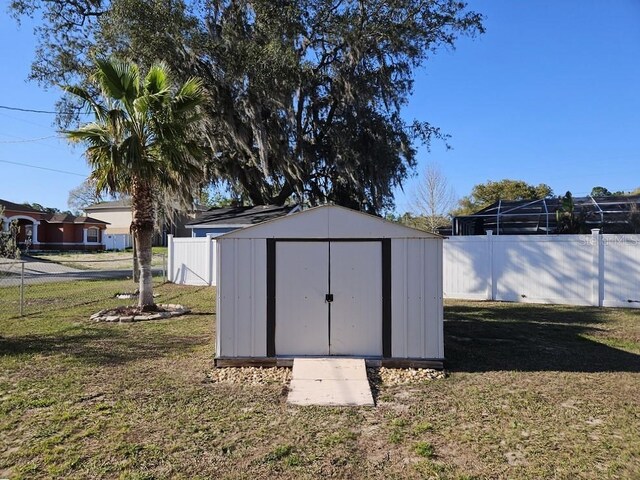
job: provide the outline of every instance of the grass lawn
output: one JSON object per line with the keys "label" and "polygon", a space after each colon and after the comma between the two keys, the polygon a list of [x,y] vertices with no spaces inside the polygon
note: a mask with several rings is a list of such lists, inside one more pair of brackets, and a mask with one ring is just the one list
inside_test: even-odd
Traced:
{"label": "grass lawn", "polygon": [[[160,300],[192,306],[195,313],[178,319],[129,324],[94,324],[85,319],[98,308],[95,304],[12,319],[0,312],[0,477],[131,478],[509,478],[640,478],[640,311],[495,303],[449,302],[444,312],[449,378],[402,385],[380,385],[375,408],[287,407],[282,384],[277,381],[258,386],[213,382],[210,375],[214,350],[214,289],[165,285],[158,288]],[[84,287],[82,283],[69,284],[69,294]]]}

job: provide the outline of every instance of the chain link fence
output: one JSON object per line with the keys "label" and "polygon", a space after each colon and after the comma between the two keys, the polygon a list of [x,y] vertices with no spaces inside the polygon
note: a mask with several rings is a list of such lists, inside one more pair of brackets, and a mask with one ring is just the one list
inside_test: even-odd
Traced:
{"label": "chain link fence", "polygon": [[[46,254],[24,257],[20,260],[0,259],[0,313],[10,316],[20,316],[98,302],[109,304],[112,298],[114,305],[122,304],[124,299],[132,298],[137,292],[137,284],[133,280],[133,257],[106,253],[104,254]],[[166,282],[166,254],[155,254],[152,260],[152,271],[155,288]],[[135,303],[135,300],[125,300],[129,303]]]}

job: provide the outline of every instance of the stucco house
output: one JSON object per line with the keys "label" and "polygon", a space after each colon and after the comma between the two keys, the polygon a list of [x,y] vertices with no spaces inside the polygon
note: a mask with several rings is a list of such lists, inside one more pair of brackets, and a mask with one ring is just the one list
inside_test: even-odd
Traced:
{"label": "stucco house", "polygon": [[[105,243],[107,249],[124,249],[132,246],[130,230],[132,220],[131,199],[121,199],[119,200],[99,202],[84,208],[86,214],[103,221],[109,224],[105,232]],[[180,237],[191,236],[191,230],[185,229],[184,225],[206,209],[195,207],[187,212],[180,212],[175,214],[170,222],[159,218],[158,232],[154,237],[154,245],[166,245],[166,239],[168,234]]]}
{"label": "stucco house", "polygon": [[108,223],[108,226],[104,232],[106,248],[109,250],[122,250],[132,246],[132,242],[130,232],[130,227],[132,219],[131,208],[131,202],[126,198],[121,200],[99,202],[84,208],[86,214]]}
{"label": "stucco house", "polygon": [[11,223],[15,220],[19,226],[18,243],[21,249],[29,248],[29,250],[58,250],[62,251],[77,250],[102,250],[106,248],[103,242],[104,231],[107,227],[108,222],[87,216],[78,216],[62,213],[50,213],[27,206],[0,199],[0,205],[5,209],[0,219],[4,230],[8,229]]}

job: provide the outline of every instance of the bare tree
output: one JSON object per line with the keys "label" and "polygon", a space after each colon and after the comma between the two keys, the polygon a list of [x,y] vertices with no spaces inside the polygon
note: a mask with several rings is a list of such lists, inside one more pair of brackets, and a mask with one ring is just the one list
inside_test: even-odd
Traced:
{"label": "bare tree", "polygon": [[424,170],[422,178],[414,194],[412,206],[420,216],[425,218],[428,231],[435,232],[438,227],[449,225],[449,213],[456,203],[456,196],[454,191],[446,178],[437,164],[428,164]]}
{"label": "bare tree", "polygon": [[71,190],[69,192],[67,203],[68,207],[74,211],[77,214],[86,207],[95,203],[100,202],[103,200],[102,196],[97,192],[96,183],[90,180],[85,180],[84,182]]}

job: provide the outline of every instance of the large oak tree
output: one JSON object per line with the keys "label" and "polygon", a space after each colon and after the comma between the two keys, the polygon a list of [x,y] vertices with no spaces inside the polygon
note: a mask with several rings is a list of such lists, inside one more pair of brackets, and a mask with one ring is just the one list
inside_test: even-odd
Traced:
{"label": "large oak tree", "polygon": [[[193,75],[200,77],[207,92],[206,113],[211,154],[209,181],[227,183],[234,194],[255,204],[281,203],[292,197],[314,204],[328,201],[377,213],[393,204],[393,190],[410,175],[416,164],[415,143],[444,137],[437,128],[425,121],[406,121],[401,113],[413,90],[414,72],[440,47],[452,48],[459,34],[473,35],[483,31],[481,14],[468,11],[464,2],[453,0],[217,0],[187,1],[171,0],[13,0],[13,11],[18,16],[40,11],[45,19],[40,29],[40,44],[31,75],[46,84],[84,78],[92,55],[118,53],[146,65],[163,58],[183,79]],[[60,110],[68,111],[70,106],[63,103]]]}

